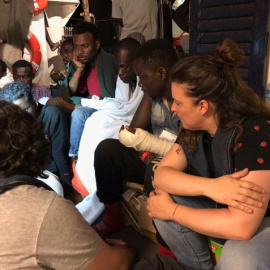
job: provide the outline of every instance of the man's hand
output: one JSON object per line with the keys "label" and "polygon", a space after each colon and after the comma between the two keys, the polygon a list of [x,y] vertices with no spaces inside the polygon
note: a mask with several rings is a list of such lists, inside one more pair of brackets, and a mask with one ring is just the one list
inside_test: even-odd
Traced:
{"label": "man's hand", "polygon": [[254,206],[260,208],[266,200],[265,194],[266,190],[259,186],[254,183],[244,180],[240,180],[249,174],[248,168],[229,175],[225,175],[209,181],[209,187],[207,190],[205,195],[210,198],[219,203],[227,205],[248,213],[252,213],[254,211],[247,205]]}
{"label": "man's hand", "polygon": [[77,73],[80,69],[80,71],[83,71],[85,67],[85,65],[81,63],[78,59],[78,56],[76,52],[74,50],[73,55],[72,61],[77,67]]}

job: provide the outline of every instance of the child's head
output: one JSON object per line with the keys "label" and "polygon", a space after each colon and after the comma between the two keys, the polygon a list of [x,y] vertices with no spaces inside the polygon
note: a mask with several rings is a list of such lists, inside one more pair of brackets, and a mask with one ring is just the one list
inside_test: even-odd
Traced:
{"label": "child's head", "polygon": [[0,60],[0,79],[5,76],[6,76],[7,72],[6,74],[7,68],[7,66],[5,62],[1,59]]}

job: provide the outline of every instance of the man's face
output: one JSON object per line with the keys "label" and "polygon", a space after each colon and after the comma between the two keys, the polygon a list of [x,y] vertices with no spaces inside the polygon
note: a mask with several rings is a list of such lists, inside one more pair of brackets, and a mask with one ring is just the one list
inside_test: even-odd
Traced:
{"label": "man's face", "polygon": [[32,86],[32,82],[33,76],[32,70],[28,67],[18,67],[13,70],[13,77],[14,81],[16,81],[20,80],[26,84]]}
{"label": "man's face", "polygon": [[67,64],[72,61],[73,53],[73,45],[70,43],[65,43],[61,46],[60,50],[60,54],[63,59],[64,63]]}
{"label": "man's face", "polygon": [[100,47],[100,42],[99,40],[95,40],[92,34],[88,32],[87,33],[79,34],[74,34],[73,37],[74,53],[77,58],[78,62],[79,61],[83,64],[92,64],[95,60],[98,54],[98,51]]}
{"label": "man's face", "polygon": [[152,98],[155,97],[162,97],[163,94],[165,90],[165,82],[164,78],[160,74],[159,70],[155,71],[146,66],[141,58],[139,58],[135,60],[134,65],[134,69],[136,74],[139,78],[139,86],[142,87],[142,91],[150,97]]}
{"label": "man's face", "polygon": [[124,83],[128,83],[132,81],[136,81],[136,75],[133,68],[133,61],[130,53],[125,49],[120,49],[115,55],[115,62],[118,70],[118,74],[120,78]]}

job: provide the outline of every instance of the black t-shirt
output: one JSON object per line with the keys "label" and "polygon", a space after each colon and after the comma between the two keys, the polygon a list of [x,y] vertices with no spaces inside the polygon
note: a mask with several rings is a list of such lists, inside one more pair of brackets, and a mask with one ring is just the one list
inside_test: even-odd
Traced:
{"label": "black t-shirt", "polygon": [[[237,143],[238,150],[233,154],[235,172],[246,168],[250,171],[261,170],[270,170],[270,120],[264,118],[258,117],[253,117],[246,120],[243,125],[243,132]],[[212,139],[210,135],[206,133],[203,138],[204,146],[209,164],[210,168],[213,172],[212,157],[209,153],[211,153],[211,145]],[[179,142],[179,136],[176,141]]]}

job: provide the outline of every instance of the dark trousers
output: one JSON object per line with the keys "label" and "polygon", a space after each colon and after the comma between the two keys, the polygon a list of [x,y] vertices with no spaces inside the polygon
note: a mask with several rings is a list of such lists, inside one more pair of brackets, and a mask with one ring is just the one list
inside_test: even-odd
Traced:
{"label": "dark trousers", "polygon": [[45,131],[51,143],[51,159],[48,165],[47,170],[59,176],[63,183],[68,186],[71,186],[71,181],[72,175],[68,160],[69,138],[69,119],[67,114],[61,109],[57,107],[51,106],[44,106],[39,117],[39,121],[43,122]]}
{"label": "dark trousers", "polygon": [[144,177],[146,166],[141,160],[136,150],[132,148],[128,148],[121,144],[119,140],[113,139],[106,139],[100,143],[97,147],[95,151],[95,155],[94,164],[96,177],[97,189],[97,195],[100,201],[104,203],[115,203],[120,201],[123,191],[123,185],[125,181],[138,183],[143,184],[144,182]]}

